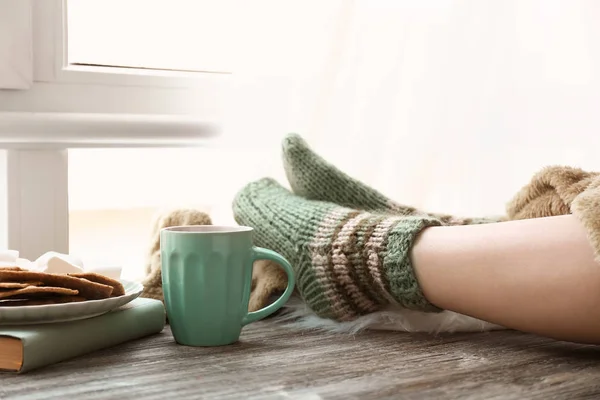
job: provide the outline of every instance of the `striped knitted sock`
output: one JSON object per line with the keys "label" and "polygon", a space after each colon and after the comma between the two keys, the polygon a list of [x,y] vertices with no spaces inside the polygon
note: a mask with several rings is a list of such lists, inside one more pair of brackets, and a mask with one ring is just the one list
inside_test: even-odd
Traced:
{"label": "striped knitted sock", "polygon": [[427,213],[413,207],[397,203],[360,181],[351,177],[315,153],[301,136],[291,133],[284,138],[282,147],[284,167],[290,185],[294,193],[307,199],[331,202],[346,207],[375,212],[380,212],[408,216],[430,216],[438,219],[445,225],[463,225],[496,222],[500,219],[484,218],[464,218],[446,214]]}
{"label": "striped knitted sock", "polygon": [[424,228],[441,224],[437,219],[425,217],[381,215],[339,206],[332,203],[308,200],[293,194],[269,177],[246,185],[236,196],[233,203],[234,217],[239,224],[253,227],[255,244],[278,252],[290,261],[296,273],[297,288],[307,305],[319,316],[340,321],[346,321],[379,310],[386,304],[395,303],[411,309],[426,311],[440,311],[428,302],[422,293],[411,265],[410,252],[414,240]]}

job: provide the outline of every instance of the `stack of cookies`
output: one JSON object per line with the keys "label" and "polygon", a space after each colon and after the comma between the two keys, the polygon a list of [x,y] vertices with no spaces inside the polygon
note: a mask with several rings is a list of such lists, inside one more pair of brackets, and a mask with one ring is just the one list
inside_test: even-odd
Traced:
{"label": "stack of cookies", "polygon": [[0,307],[13,306],[23,306],[55,304],[104,299],[125,295],[125,289],[119,281],[97,273],[90,272],[65,274],[40,272],[28,270],[15,266],[0,267]]}

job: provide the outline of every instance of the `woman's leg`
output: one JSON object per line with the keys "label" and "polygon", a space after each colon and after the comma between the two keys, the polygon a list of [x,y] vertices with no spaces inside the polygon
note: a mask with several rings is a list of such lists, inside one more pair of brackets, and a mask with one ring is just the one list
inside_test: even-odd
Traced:
{"label": "woman's leg", "polygon": [[542,335],[562,340],[600,344],[600,264],[594,260],[593,252],[582,226],[573,215],[479,225],[447,227],[431,227],[424,230],[413,247],[411,256],[416,274],[426,298],[436,306],[478,318],[510,328]]}

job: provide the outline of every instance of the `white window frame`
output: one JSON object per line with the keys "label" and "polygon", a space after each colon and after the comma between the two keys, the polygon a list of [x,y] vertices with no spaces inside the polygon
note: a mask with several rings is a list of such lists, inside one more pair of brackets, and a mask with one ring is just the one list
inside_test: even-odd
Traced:
{"label": "white window frame", "polygon": [[[68,149],[87,147],[170,147],[206,145],[219,134],[220,100],[228,81],[228,73],[181,73],[165,71],[71,66],[67,64],[66,0],[0,0],[0,13],[28,13],[31,17],[29,26],[17,25],[23,45],[30,46],[32,58],[16,72],[32,71],[32,82],[13,87],[0,85],[0,149],[6,150],[0,158],[0,184],[6,196],[0,200],[0,247],[19,250],[22,257],[33,259],[50,250],[68,253],[69,232],[68,199]],[[17,35],[17,29],[0,25],[0,35]]]}
{"label": "white window frame", "polygon": [[30,44],[32,39],[31,18],[31,8],[28,0],[23,3],[18,0],[1,0],[0,8],[3,12],[0,13],[0,32],[10,30],[11,34],[0,35],[0,61],[0,81],[0,87],[8,89],[28,89],[32,85],[33,77],[32,50]]}

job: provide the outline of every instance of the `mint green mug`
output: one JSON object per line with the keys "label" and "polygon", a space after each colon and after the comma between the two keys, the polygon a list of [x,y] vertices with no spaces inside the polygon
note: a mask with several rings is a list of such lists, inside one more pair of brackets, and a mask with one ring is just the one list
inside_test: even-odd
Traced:
{"label": "mint green mug", "polygon": [[[253,245],[253,231],[252,227],[238,226],[231,227],[223,226],[199,225],[170,227],[162,229],[160,233],[160,240],[162,271],[162,284],[167,315],[172,333],[177,343],[190,346],[217,346],[231,344],[239,340],[243,326],[266,317],[281,308],[291,296],[295,283],[292,266],[285,258],[273,251]],[[288,279],[288,285],[281,297],[271,304],[255,312],[247,312],[251,290],[253,262],[260,259],[267,259],[278,263],[286,272]]]}

